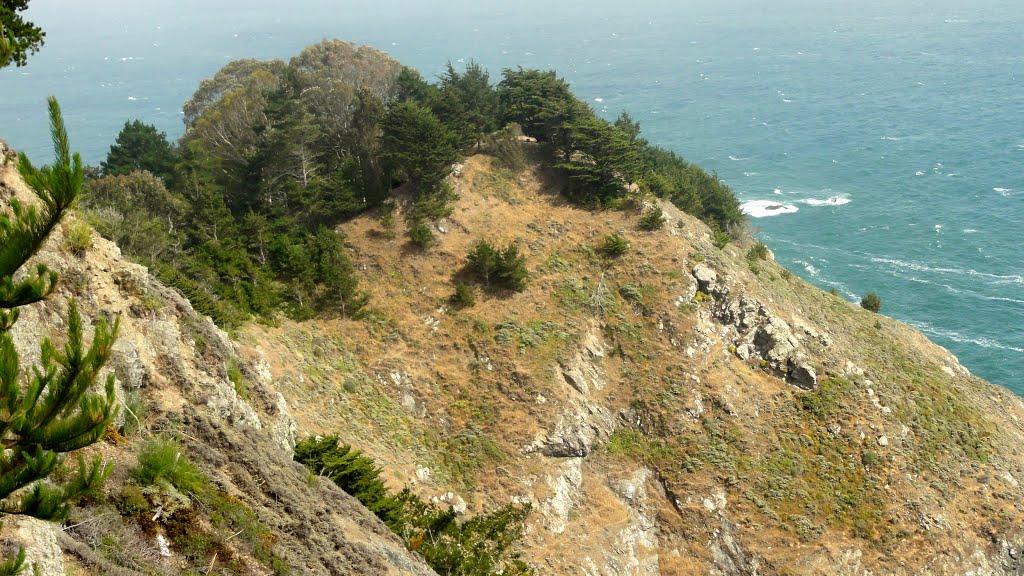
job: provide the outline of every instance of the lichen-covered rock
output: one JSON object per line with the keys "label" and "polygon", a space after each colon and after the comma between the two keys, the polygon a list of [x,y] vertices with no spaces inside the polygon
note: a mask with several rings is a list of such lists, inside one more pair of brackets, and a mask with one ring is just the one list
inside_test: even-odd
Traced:
{"label": "lichen-covered rock", "polygon": [[31,567],[24,572],[29,575],[34,573],[40,576],[66,576],[62,550],[58,543],[57,532],[61,529],[53,523],[31,518],[17,517],[5,519],[3,533],[0,537],[0,544],[10,552],[14,552],[20,547],[24,548],[26,555],[26,565]]}

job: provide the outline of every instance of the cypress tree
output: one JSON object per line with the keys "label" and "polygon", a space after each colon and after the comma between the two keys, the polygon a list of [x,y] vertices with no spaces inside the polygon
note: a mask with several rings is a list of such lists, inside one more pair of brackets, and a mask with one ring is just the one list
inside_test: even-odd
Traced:
{"label": "cypress tree", "polygon": [[[49,109],[56,160],[54,165],[36,169],[24,154],[20,154],[18,170],[39,199],[38,206],[26,206],[12,198],[9,214],[0,215],[0,443],[0,516],[23,515],[48,520],[60,520],[66,516],[70,502],[97,488],[111,470],[97,458],[88,464],[79,456],[77,469],[64,484],[45,480],[63,463],[64,455],[97,442],[114,414],[114,376],[107,377],[102,395],[91,390],[110,354],[118,325],[97,320],[92,345],[84,346],[82,320],[73,302],[70,307],[66,342],[61,350],[48,339],[41,344],[41,364],[23,377],[10,331],[17,320],[19,308],[44,300],[56,287],[57,275],[42,265],[16,280],[15,275],[38,250],[72,205],[81,190],[84,178],[81,157],[71,154],[58,102],[50,97]],[[0,576],[12,576],[21,572],[25,563],[24,550],[0,563]]]}

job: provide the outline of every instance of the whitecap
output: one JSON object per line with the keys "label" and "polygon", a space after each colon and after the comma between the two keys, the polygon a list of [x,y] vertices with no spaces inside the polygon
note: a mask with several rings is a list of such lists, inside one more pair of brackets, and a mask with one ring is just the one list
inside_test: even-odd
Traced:
{"label": "whitecap", "polygon": [[871,256],[870,260],[876,263],[887,264],[899,268],[917,271],[941,274],[947,274],[978,277],[990,279],[992,284],[1004,284],[1011,283],[1024,285],[1024,276],[1018,275],[1001,275],[982,272],[972,269],[941,267],[934,267],[926,264],[914,262],[908,262],[896,259]]}
{"label": "whitecap", "polygon": [[818,277],[820,272],[815,266],[810,263],[806,261],[800,260],[796,260],[795,263],[801,265],[808,274],[812,277]]}
{"label": "whitecap", "polygon": [[973,234],[979,232],[977,231],[979,230],[967,228],[969,229],[964,229],[963,232],[965,234]]}
{"label": "whitecap", "polygon": [[604,101],[604,99],[599,97],[595,97],[597,98],[594,98],[594,101],[598,103],[603,103]]}
{"label": "whitecap", "polygon": [[791,99],[784,98],[783,97],[782,102],[787,103],[791,103],[794,101]]}
{"label": "whitecap", "polygon": [[899,141],[903,138],[899,137],[893,136],[883,136],[882,135],[881,140],[890,141]]}
{"label": "whitecap", "polygon": [[782,192],[780,188],[774,188],[773,190],[773,194],[780,195],[782,194]]}
{"label": "whitecap", "polygon": [[746,202],[741,205],[741,212],[754,218],[760,218],[780,215],[783,214],[794,213],[798,211],[798,207],[788,204],[782,204],[769,200],[755,200]]}
{"label": "whitecap", "polygon": [[1006,196],[1010,196],[1013,191],[1014,190],[1010,188],[994,187],[993,190],[994,191],[1005,197]]}
{"label": "whitecap", "polygon": [[128,100],[131,101],[136,101],[137,99],[136,97],[132,96],[128,96]]}
{"label": "whitecap", "polygon": [[832,196],[825,199],[820,199],[812,198],[801,200],[801,202],[810,206],[841,206],[851,202],[850,198],[843,196]]}
{"label": "whitecap", "polygon": [[985,348],[1006,350],[1020,353],[1024,353],[1024,348],[1014,346],[997,341],[991,338],[983,337],[973,337],[961,334],[955,331],[941,328],[937,328],[925,322],[921,322],[909,321],[908,323],[917,328],[922,332],[928,335],[947,339],[958,343],[969,344]]}
{"label": "whitecap", "polygon": [[728,158],[733,161],[743,161],[748,159],[748,158],[733,156],[735,155],[729,155]]}
{"label": "whitecap", "polygon": [[758,172],[754,172],[750,171],[752,172],[743,172],[743,175],[747,177],[755,176],[759,174]]}
{"label": "whitecap", "polygon": [[926,175],[925,174],[925,172],[920,170],[915,173],[915,176],[919,176],[918,177]]}

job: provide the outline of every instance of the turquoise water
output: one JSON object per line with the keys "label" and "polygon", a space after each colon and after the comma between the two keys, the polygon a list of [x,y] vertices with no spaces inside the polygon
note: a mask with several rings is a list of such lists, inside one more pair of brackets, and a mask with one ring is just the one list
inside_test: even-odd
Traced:
{"label": "turquoise water", "polygon": [[52,92],[62,98],[74,140],[89,161],[97,163],[125,119],[139,117],[176,136],[181,134],[180,106],[201,80],[235,57],[289,57],[308,44],[329,36],[374,45],[431,76],[447,61],[474,58],[493,70],[516,65],[558,68],[596,109],[610,117],[627,108],[640,120],[649,138],[720,174],[752,210],[778,207],[774,216],[751,220],[785,265],[809,280],[853,299],[872,289],[882,296],[885,313],[911,323],[956,354],[973,372],[1024,394],[1024,87],[1024,4],[1018,0],[930,1],[754,1],[638,2],[471,2],[296,2],[186,0],[161,7],[126,1],[34,0],[32,14],[49,32],[49,43],[26,69],[0,71],[0,135],[36,157],[47,157],[43,99]]}

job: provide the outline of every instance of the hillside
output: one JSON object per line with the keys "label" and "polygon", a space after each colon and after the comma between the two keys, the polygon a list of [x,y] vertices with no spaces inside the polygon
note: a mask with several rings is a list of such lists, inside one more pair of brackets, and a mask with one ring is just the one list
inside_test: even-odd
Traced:
{"label": "hillside", "polygon": [[[340,226],[361,285],[371,294],[365,320],[282,321],[279,326],[248,325],[240,336],[247,348],[261,351],[303,434],[336,433],[383,464],[394,486],[412,485],[417,493],[475,512],[511,502],[532,503],[524,556],[545,574],[1016,574],[1020,567],[1022,402],[1010,393],[971,376],[953,356],[906,326],[821,291],[735,243],[716,249],[709,227],[663,202],[667,223],[660,231],[640,231],[636,209],[590,211],[571,206],[558,192],[563,182],[535,162],[517,174],[486,155],[471,156],[449,179],[458,197],[451,215],[436,224],[436,244],[421,253],[370,213]],[[471,245],[482,238],[500,246],[514,241],[526,256],[530,281],[522,293],[478,293],[475,306],[456,311],[447,303]],[[611,232],[623,235],[631,246],[620,258],[605,258],[594,249]],[[399,212],[410,204],[400,196]]]}
{"label": "hillside", "polygon": [[[37,257],[62,277],[57,291],[48,301],[25,308],[13,331],[16,347],[27,364],[38,359],[42,338],[57,337],[66,326],[68,303],[75,299],[88,326],[100,316],[121,318],[121,328],[109,368],[116,376],[120,417],[102,442],[86,450],[114,464],[114,471],[101,494],[74,508],[64,527],[32,519],[5,518],[4,543],[22,543],[43,576],[162,574],[259,574],[380,575],[432,574],[375,516],[330,482],[311,475],[290,457],[297,430],[285,399],[276,392],[265,362],[258,354],[244,352],[207,318],[199,315],[179,293],[160,284],[145,268],[124,259],[115,244],[94,235],[82,254],[71,254],[67,234],[83,224],[73,219],[61,225]],[[174,459],[192,462],[203,478],[186,489],[173,484],[141,485],[132,477],[148,444],[158,438],[176,439],[183,448]],[[15,170],[12,151],[0,140],[0,205],[7,206],[12,196],[31,203],[33,196]]]}
{"label": "hillside", "polygon": [[[28,306],[11,333],[26,364],[39,359],[42,338],[61,333],[73,299],[89,322],[119,316],[122,326],[111,362],[121,414],[100,442],[84,450],[115,465],[103,489],[80,502],[62,526],[7,518],[3,538],[22,542],[43,574],[444,574],[448,576],[602,575],[1017,574],[1024,572],[1023,403],[1015,395],[972,376],[953,356],[907,326],[811,286],[775,263],[770,249],[752,238],[734,194],[717,177],[646,140],[627,112],[611,123],[578,98],[554,71],[508,69],[496,84],[479,64],[448,70],[433,84],[376,50],[331,40],[308,47],[289,61],[235,60],[202,84],[185,106],[186,133],[176,145],[143,121],[127,122],[102,167],[89,172],[75,216],[62,223],[38,257],[63,279],[54,298]],[[0,205],[32,196],[1,148]]]}

